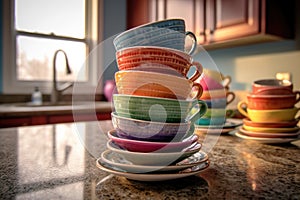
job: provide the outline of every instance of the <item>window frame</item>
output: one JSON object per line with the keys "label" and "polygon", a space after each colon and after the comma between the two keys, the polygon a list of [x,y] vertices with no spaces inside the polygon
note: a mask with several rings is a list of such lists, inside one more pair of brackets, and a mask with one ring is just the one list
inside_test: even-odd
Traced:
{"label": "window frame", "polygon": [[[35,86],[38,86],[43,94],[50,94],[52,89],[52,81],[25,81],[17,80],[16,47],[16,41],[17,35],[32,36],[53,39],[61,39],[71,41],[78,41],[86,43],[87,47],[87,56],[97,45],[101,41],[103,37],[102,29],[103,25],[103,0],[86,0],[86,25],[85,29],[86,37],[82,39],[53,35],[46,36],[38,33],[30,33],[23,31],[17,31],[15,28],[14,0],[12,1],[3,1],[3,25],[2,29],[3,33],[3,62],[2,68],[3,72],[2,83],[3,86],[2,91],[3,94],[31,94]],[[99,83],[97,75],[102,71],[101,67],[91,67],[94,66],[102,66],[99,59],[93,57],[93,60],[88,62],[93,62],[93,64],[88,64],[88,82],[76,82],[76,94],[90,94],[96,92],[102,94],[102,82]],[[71,94],[74,89],[70,88],[63,93],[65,94]]]}

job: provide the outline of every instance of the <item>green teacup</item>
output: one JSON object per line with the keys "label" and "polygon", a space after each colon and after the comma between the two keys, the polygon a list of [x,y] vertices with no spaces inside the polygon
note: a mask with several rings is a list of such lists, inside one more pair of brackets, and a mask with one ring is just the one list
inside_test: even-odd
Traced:
{"label": "green teacup", "polygon": [[[165,98],[161,98],[141,96],[114,94],[113,99],[115,110],[119,116],[125,117],[142,120],[162,122],[173,123],[192,121],[192,122],[204,115],[207,109],[207,106],[205,102],[201,100],[181,100]],[[194,107],[198,107],[195,112],[191,112],[192,108],[196,108]]]}
{"label": "green teacup", "polygon": [[233,110],[228,110],[224,108],[208,108],[206,112],[203,116],[203,117],[210,118],[215,118],[222,117],[220,118],[228,117],[228,118],[232,117],[234,113]]}

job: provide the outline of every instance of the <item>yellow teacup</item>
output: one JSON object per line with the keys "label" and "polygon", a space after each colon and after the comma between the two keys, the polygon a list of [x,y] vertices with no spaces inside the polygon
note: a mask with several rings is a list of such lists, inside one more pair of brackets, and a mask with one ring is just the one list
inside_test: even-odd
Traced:
{"label": "yellow teacup", "polygon": [[203,73],[208,76],[212,78],[223,85],[226,88],[228,88],[230,83],[231,83],[231,77],[228,75],[223,75],[222,73],[215,70],[211,70],[206,68],[207,69],[203,69]]}
{"label": "yellow teacup", "polygon": [[273,122],[290,121],[294,120],[300,108],[295,108],[297,107],[286,109],[264,110],[256,110],[247,108],[247,102],[245,101],[240,101],[237,107],[240,113],[254,122]]}

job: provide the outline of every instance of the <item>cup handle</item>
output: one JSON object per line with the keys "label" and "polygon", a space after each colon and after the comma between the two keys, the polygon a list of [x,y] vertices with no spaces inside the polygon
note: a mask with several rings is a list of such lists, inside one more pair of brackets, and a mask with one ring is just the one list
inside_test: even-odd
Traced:
{"label": "cup handle", "polygon": [[[226,99],[227,102],[226,103],[227,105],[231,103],[231,101],[232,103],[235,98],[235,94],[232,92],[226,92],[226,96],[227,100]],[[230,98],[229,99],[228,101],[228,96],[229,97],[232,97]]]}
{"label": "cup handle", "polygon": [[195,113],[189,117],[188,118],[187,120],[192,122],[190,123],[193,124],[194,124],[196,120],[198,120],[200,118],[206,113],[207,109],[207,105],[204,101],[200,100],[195,101],[197,102],[197,104],[199,107]]}
{"label": "cup handle", "polygon": [[193,32],[188,31],[184,34],[187,36],[191,37],[193,41],[193,43],[192,47],[188,53],[190,55],[192,55],[196,49],[197,45],[197,39]]}
{"label": "cup handle", "polygon": [[229,109],[231,110],[226,110],[226,117],[229,118],[233,117],[235,113],[234,110],[233,110]]}
{"label": "cup handle", "polygon": [[240,101],[237,106],[239,112],[246,117],[249,118],[248,113],[244,110],[243,106],[246,106],[247,109],[247,103],[244,101]]}
{"label": "cup handle", "polygon": [[296,120],[300,119],[300,115],[298,115],[298,114],[300,110],[300,106],[299,108],[295,107],[297,108],[297,113],[296,111],[295,118]]}
{"label": "cup handle", "polygon": [[196,61],[192,62],[192,66],[195,66],[196,67],[196,71],[195,72],[191,77],[191,78],[188,79],[192,81],[193,81],[193,82],[198,79],[203,72],[203,66],[198,62],[194,62]]}
{"label": "cup handle", "polygon": [[193,83],[192,88],[197,88],[197,92],[195,96],[192,97],[192,99],[196,99],[197,100],[201,98],[199,97],[201,97],[203,92],[203,88],[202,88],[201,84],[194,82]]}
{"label": "cup handle", "polygon": [[231,78],[228,74],[228,76],[221,75],[223,82],[222,80],[222,85],[226,88],[228,88],[230,83],[231,83]]}
{"label": "cup handle", "polygon": [[292,93],[296,94],[296,100],[295,104],[297,104],[300,100],[300,91],[296,91]]}

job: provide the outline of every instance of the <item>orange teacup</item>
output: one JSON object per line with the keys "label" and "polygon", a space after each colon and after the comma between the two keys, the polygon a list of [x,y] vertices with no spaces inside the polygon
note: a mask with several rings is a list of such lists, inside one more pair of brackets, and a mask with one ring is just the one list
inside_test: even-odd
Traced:
{"label": "orange teacup", "polygon": [[[116,53],[117,62],[119,70],[131,70],[148,71],[174,75],[183,76],[187,78],[192,81],[195,81],[202,74],[203,68],[199,62],[195,62],[189,54],[173,49],[161,47],[147,46],[137,46],[135,47],[125,48],[118,51]],[[192,66],[197,69],[191,77],[187,77],[188,74]]]}
{"label": "orange teacup", "polygon": [[260,79],[262,80],[257,80],[253,82],[252,87],[252,92],[253,94],[262,95],[292,95],[293,93],[293,83],[287,80],[269,79]]}
{"label": "orange teacup", "polygon": [[[200,84],[192,81],[188,79],[172,75],[165,74],[152,72],[139,71],[129,70],[119,71],[115,73],[115,78],[117,89],[119,94],[133,95],[138,96],[145,96],[165,98],[180,99],[198,99],[202,94],[203,90]],[[190,97],[192,93],[194,96]]]}

